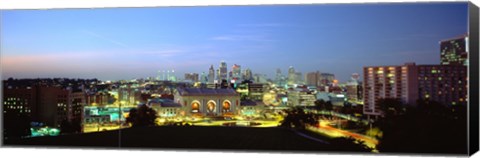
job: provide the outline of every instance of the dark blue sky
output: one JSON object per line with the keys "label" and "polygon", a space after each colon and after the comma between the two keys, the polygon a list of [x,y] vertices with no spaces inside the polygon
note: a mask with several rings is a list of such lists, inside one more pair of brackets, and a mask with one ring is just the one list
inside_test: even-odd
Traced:
{"label": "dark blue sky", "polygon": [[439,64],[439,41],[467,33],[467,2],[452,3],[352,4],[245,6],[185,7],[86,9],[33,10],[1,10],[1,54],[2,78],[15,77],[53,77],[98,78],[104,80],[129,79],[141,77],[156,76],[158,70],[175,69],[177,77],[183,78],[185,72],[207,73],[211,63],[217,69],[221,60],[225,60],[230,70],[233,64],[241,65],[242,69],[249,68],[255,73],[260,73],[272,76],[277,68],[281,68],[285,75],[290,65],[303,73],[315,71],[334,73],[340,81],[345,82],[353,72],[362,73],[362,66],[379,65],[398,65],[407,62],[415,62],[419,64]]}

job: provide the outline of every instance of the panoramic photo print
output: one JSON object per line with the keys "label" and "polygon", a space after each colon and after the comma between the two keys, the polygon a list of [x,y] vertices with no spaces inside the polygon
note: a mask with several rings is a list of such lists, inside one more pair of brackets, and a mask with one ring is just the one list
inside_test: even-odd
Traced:
{"label": "panoramic photo print", "polygon": [[175,149],[263,151],[362,153],[380,154],[401,153],[464,155],[468,153],[467,121],[469,48],[468,2],[445,3],[276,5],[120,8],[24,10],[2,10],[0,27],[2,96],[3,145],[15,147],[48,147],[124,149]]}

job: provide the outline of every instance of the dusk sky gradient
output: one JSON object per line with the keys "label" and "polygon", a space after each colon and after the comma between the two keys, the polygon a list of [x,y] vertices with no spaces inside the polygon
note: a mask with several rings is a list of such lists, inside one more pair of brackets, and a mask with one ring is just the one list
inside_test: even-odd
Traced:
{"label": "dusk sky gradient", "polygon": [[362,73],[363,66],[382,65],[400,65],[406,62],[415,62],[419,64],[440,64],[439,41],[467,33],[468,3],[464,2],[451,3],[354,4],[294,5],[187,7],[131,8],[87,9],[23,10],[1,10],[1,58],[2,80],[11,77],[18,78],[57,77],[80,78],[97,78],[103,80],[111,80],[156,77],[158,70],[176,70],[176,77],[183,78],[185,72],[207,73],[211,64],[217,69],[221,60],[226,60],[229,72],[233,64],[241,64],[242,70],[249,68],[255,73],[267,74],[271,78],[279,67],[285,76],[290,65],[302,73],[318,70],[335,74],[341,82],[347,81],[352,73]]}

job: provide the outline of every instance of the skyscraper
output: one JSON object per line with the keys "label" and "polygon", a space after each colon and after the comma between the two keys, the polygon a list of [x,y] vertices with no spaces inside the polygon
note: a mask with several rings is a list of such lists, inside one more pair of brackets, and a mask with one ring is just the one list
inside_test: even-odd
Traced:
{"label": "skyscraper", "polygon": [[467,53],[468,47],[468,36],[464,35],[462,36],[450,39],[440,41],[441,65],[461,65],[468,66],[468,51]]}
{"label": "skyscraper", "polygon": [[318,71],[314,72],[310,72],[305,75],[305,80],[307,85],[310,86],[319,86],[320,84],[320,72]]}
{"label": "skyscraper", "polygon": [[219,69],[219,80],[226,80],[227,78],[228,73],[227,66],[226,62],[225,61],[221,61]]}
{"label": "skyscraper", "polygon": [[349,101],[353,102],[357,102],[361,97],[360,95],[362,94],[361,90],[361,86],[359,82],[359,74],[355,73],[354,73],[349,81],[347,82],[346,87],[346,96]]}
{"label": "skyscraper", "polygon": [[275,80],[276,84],[280,86],[284,86],[285,84],[285,77],[282,75],[281,70],[282,69],[277,68],[276,72],[276,76]]}
{"label": "skyscraper", "polygon": [[235,80],[242,80],[241,67],[240,65],[234,64],[232,67],[232,79]]}
{"label": "skyscraper", "polygon": [[244,79],[247,80],[253,80],[253,77],[252,72],[248,67],[245,71]]}
{"label": "skyscraper", "polygon": [[290,66],[288,70],[288,80],[287,84],[290,85],[296,84],[296,77],[295,68],[294,70],[293,66]]}
{"label": "skyscraper", "polygon": [[300,72],[296,72],[295,75],[295,82],[298,84],[303,84],[303,80],[302,73]]}
{"label": "skyscraper", "polygon": [[200,82],[203,83],[207,83],[208,82],[208,78],[206,74],[204,73],[206,72],[202,72],[200,78]]}
{"label": "skyscraper", "polygon": [[215,68],[214,70],[213,65],[211,65],[210,69],[209,67],[208,79],[208,83],[214,83],[215,77]]}

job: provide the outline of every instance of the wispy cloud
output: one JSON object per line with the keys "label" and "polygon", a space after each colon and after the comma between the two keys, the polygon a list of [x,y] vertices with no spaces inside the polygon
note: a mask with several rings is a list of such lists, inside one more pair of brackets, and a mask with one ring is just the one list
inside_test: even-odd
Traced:
{"label": "wispy cloud", "polygon": [[226,41],[254,41],[267,42],[276,41],[264,35],[222,35],[220,36],[216,36],[211,38],[211,40]]}
{"label": "wispy cloud", "polygon": [[117,40],[115,40],[106,36],[102,35],[98,33],[92,32],[94,31],[85,30],[81,30],[81,32],[93,37],[97,38],[101,40],[106,41],[113,44],[126,48],[128,48],[130,47],[126,44],[122,42],[120,42]]}
{"label": "wispy cloud", "polygon": [[178,55],[180,55],[186,52],[185,50],[173,49],[169,50],[163,50],[149,51],[137,52],[138,54],[147,55],[152,55],[157,56],[168,57]]}

